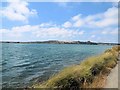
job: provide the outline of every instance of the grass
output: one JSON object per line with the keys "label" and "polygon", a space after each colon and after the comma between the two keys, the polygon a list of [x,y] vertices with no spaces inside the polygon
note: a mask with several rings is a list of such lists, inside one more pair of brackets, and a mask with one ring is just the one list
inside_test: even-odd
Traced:
{"label": "grass", "polygon": [[110,72],[110,70],[116,66],[118,58],[118,53],[120,50],[120,46],[114,46],[116,47],[112,47],[112,48],[107,50],[102,54],[101,55],[88,58],[82,62],[78,65],[74,65],[66,68],[61,71],[57,74],[51,77],[50,78],[50,79],[42,83],[39,83],[33,86],[36,88],[60,88],[62,90],[62,89],[73,88],[77,88],[74,90],[81,88],[102,88],[104,84],[104,79]]}

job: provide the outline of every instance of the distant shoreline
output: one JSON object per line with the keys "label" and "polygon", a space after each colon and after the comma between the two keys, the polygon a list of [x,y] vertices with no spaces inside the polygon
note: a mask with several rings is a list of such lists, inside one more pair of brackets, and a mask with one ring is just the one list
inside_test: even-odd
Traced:
{"label": "distant shoreline", "polygon": [[31,41],[27,42],[21,42],[17,41],[19,42],[15,41],[0,41],[0,43],[13,43],[26,44],[30,44],[32,43],[35,44],[33,43],[37,44],[35,43],[40,44],[81,44],[94,45],[120,45],[119,43],[100,43],[88,41],[87,42],[79,41],[59,41],[55,40],[52,40],[48,41],[33,41],[29,42]]}

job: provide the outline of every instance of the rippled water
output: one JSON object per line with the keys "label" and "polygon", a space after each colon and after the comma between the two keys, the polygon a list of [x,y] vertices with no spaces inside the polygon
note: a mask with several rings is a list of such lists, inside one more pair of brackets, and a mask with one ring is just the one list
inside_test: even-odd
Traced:
{"label": "rippled water", "polygon": [[39,81],[40,82],[44,80],[46,80],[52,75],[56,73],[60,70],[67,66],[75,64],[79,64],[82,60],[90,56],[96,55],[101,53],[108,48],[112,47],[111,46],[103,45],[88,45],[70,44],[21,44],[6,43],[2,44],[2,80],[3,87],[25,87],[26,85],[30,85],[34,83]]}

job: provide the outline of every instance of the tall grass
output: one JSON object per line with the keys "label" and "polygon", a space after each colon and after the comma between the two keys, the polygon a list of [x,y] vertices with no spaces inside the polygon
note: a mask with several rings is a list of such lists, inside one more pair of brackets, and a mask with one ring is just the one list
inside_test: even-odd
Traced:
{"label": "tall grass", "polygon": [[34,85],[35,88],[57,88],[61,89],[74,88],[78,89],[81,88],[93,88],[91,87],[95,86],[96,78],[97,78],[98,85],[100,81],[101,82],[98,78],[102,76],[108,75],[110,72],[110,70],[116,66],[118,59],[118,54],[120,50],[120,46],[114,46],[116,47],[112,47],[112,48],[107,50],[102,54],[101,55],[88,58],[82,62],[78,65],[74,65],[66,68],[61,71],[57,74],[53,76],[48,80],[41,84]]}

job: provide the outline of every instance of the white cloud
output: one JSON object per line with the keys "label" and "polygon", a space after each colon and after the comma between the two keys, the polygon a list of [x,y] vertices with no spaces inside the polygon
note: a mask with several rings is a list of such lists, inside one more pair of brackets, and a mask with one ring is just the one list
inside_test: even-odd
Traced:
{"label": "white cloud", "polygon": [[[18,40],[23,39],[21,38],[25,37],[26,33],[29,33],[30,38],[31,37],[31,36],[35,38],[35,37],[41,39],[58,39],[58,40],[60,39],[65,40],[63,39],[68,39],[68,40],[73,38],[77,36],[80,36],[84,34],[84,31],[82,30],[78,30],[68,29],[61,27],[63,28],[52,26],[54,27],[41,27],[41,25],[29,26],[31,25],[24,25],[26,26],[14,27],[9,30],[7,29],[2,29],[0,30],[2,33],[3,37],[6,37],[8,39],[12,37],[13,39],[16,38],[14,39],[18,38]],[[30,39],[29,38],[29,37],[26,36],[26,38]]]}
{"label": "white cloud", "polygon": [[120,2],[114,2],[112,3],[113,7],[118,7],[119,3]]}
{"label": "white cloud", "polygon": [[73,26],[76,27],[81,27],[84,23],[84,21],[81,16],[83,15],[81,14],[79,14],[73,17],[72,18],[73,23],[74,21]]}
{"label": "white cloud", "polygon": [[114,7],[110,8],[105,12],[106,13],[101,14],[101,17],[102,19],[98,21],[94,21],[95,26],[102,27],[107,27],[113,25],[117,25],[118,23],[118,8]]}
{"label": "white cloud", "polygon": [[[118,8],[116,7],[112,7],[105,11],[105,12],[92,15],[84,16],[80,14],[74,16],[67,21],[60,25],[57,25],[50,22],[46,23],[43,23],[39,25],[33,25],[35,26],[27,25],[21,26],[10,28],[12,29],[1,29],[0,32],[1,33],[3,34],[4,40],[15,39],[19,41],[19,40],[33,40],[33,37],[36,40],[47,40],[51,39],[64,40],[73,40],[89,39],[93,41],[95,40],[102,41],[104,38],[104,42],[105,41],[109,40],[107,41],[113,40],[115,41],[118,35],[118,30],[117,26],[118,18]],[[80,29],[82,30],[79,30]],[[88,33],[85,33],[86,32]],[[26,36],[27,35],[29,36]],[[31,36],[31,39],[30,38]]]}
{"label": "white cloud", "polygon": [[8,2],[8,6],[6,7],[2,7],[4,8],[0,10],[0,14],[5,17],[9,19],[9,20],[18,21],[28,22],[28,19],[30,16],[37,15],[37,11],[34,9],[30,10],[28,7],[28,2],[21,0],[14,0],[16,1],[13,0],[12,2],[12,0]]}
{"label": "white cloud", "polygon": [[83,20],[79,20],[75,22],[73,26],[76,27],[81,27],[83,24]]}
{"label": "white cloud", "polygon": [[40,24],[40,27],[55,27],[57,25],[52,23],[53,22],[47,22],[49,23],[44,23]]}
{"label": "white cloud", "polygon": [[74,27],[88,27],[97,28],[95,27],[99,28],[110,27],[108,26],[116,25],[117,27],[118,21],[118,8],[116,7],[111,7],[113,8],[109,8],[106,12],[92,15],[87,15],[89,16],[84,17],[80,14],[77,15],[73,17],[72,18],[71,24],[72,23]]}
{"label": "white cloud", "polygon": [[40,28],[40,30],[38,30],[35,32],[34,33],[37,37],[44,38],[48,37],[46,38],[52,38],[56,39],[57,38],[61,38],[66,39],[67,38],[71,38],[77,35],[78,37],[78,35],[82,35],[83,33],[83,31],[73,30],[71,30],[63,28],[56,27],[53,27],[49,28]]}
{"label": "white cloud", "polygon": [[73,17],[72,18],[73,21],[77,21],[81,18],[82,14],[79,14]]}
{"label": "white cloud", "polygon": [[65,22],[63,25],[63,27],[68,28],[69,28],[73,25],[69,22]]}

